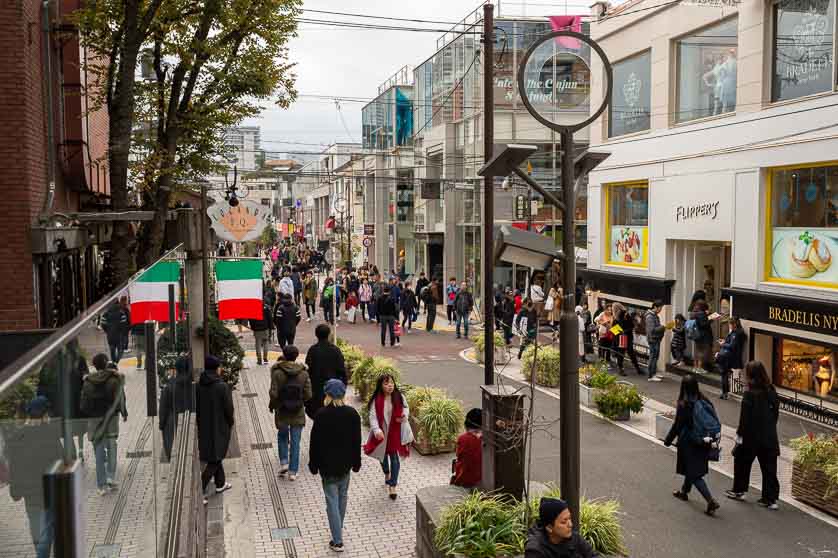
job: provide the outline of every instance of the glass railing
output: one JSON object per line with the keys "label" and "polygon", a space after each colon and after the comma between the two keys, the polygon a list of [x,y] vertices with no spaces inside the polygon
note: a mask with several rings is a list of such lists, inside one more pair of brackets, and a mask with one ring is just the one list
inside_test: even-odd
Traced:
{"label": "glass railing", "polygon": [[[159,556],[167,543],[178,458],[178,422],[182,425],[194,400],[193,372],[189,357],[188,312],[183,250],[179,246],[129,281],[0,372],[0,557],[96,556],[107,557]],[[169,304],[169,292],[174,293],[174,309]],[[179,434],[192,435],[185,427]]]}

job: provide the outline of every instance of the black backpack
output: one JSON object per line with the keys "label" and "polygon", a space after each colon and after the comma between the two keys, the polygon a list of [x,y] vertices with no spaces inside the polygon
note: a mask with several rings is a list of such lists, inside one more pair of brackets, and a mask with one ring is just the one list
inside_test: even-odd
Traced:
{"label": "black backpack", "polygon": [[280,414],[290,414],[299,412],[304,406],[304,383],[301,378],[301,373],[293,375],[286,375],[286,381],[280,388],[278,393],[279,407]]}
{"label": "black backpack", "polygon": [[96,418],[105,416],[113,403],[110,391],[108,388],[108,381],[98,383],[91,383],[92,389],[89,397],[84,398],[84,404],[81,409],[82,413],[87,417]]}

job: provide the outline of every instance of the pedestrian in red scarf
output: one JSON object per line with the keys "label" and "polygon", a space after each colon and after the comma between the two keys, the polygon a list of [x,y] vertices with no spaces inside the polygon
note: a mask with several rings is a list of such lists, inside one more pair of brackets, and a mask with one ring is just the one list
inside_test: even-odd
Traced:
{"label": "pedestrian in red scarf", "polygon": [[363,448],[366,454],[380,461],[388,490],[390,499],[395,500],[397,496],[397,487],[400,468],[400,458],[409,456],[409,447],[414,438],[408,419],[409,413],[407,402],[396,385],[395,380],[391,375],[385,374],[378,378],[375,390],[367,406],[369,415],[370,429],[369,439]]}

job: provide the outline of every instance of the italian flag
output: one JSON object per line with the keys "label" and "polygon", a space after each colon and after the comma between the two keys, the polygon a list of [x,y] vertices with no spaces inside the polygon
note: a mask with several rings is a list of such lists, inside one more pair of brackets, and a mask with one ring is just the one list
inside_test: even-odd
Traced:
{"label": "italian flag", "polygon": [[253,319],[261,319],[263,315],[262,291],[263,287],[262,278],[263,264],[260,259],[249,260],[227,261],[219,260],[216,264],[216,268],[218,311],[220,320],[252,318]]}
{"label": "italian flag", "polygon": [[148,320],[154,320],[160,322],[167,323],[169,319],[168,290],[169,285],[174,285],[175,291],[175,315],[180,316],[179,297],[179,286],[180,266],[179,262],[171,262],[165,261],[157,263],[141,275],[134,283],[129,286],[130,308],[130,320],[132,325],[143,323]]}

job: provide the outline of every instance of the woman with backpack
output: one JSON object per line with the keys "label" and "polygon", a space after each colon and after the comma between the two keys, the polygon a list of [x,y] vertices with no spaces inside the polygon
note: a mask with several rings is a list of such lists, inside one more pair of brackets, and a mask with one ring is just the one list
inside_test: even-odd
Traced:
{"label": "woman with backpack", "polygon": [[712,371],[712,359],[713,333],[709,316],[709,306],[705,299],[702,297],[703,291],[697,291],[689,308],[688,319],[685,325],[685,331],[687,339],[692,340],[695,344],[695,364],[696,370],[702,369],[706,371]]}
{"label": "woman with backpack", "polygon": [[676,473],[685,477],[682,488],[673,492],[674,497],[686,502],[694,485],[707,502],[706,515],[713,516],[720,506],[713,496],[704,478],[709,473],[709,462],[711,458],[717,461],[719,453],[718,446],[721,430],[721,425],[712,403],[700,392],[697,378],[690,373],[682,379],[674,424],[664,440],[664,446],[669,447],[677,437]]}
{"label": "woman with backpack", "polygon": [[735,500],[744,501],[749,484],[753,460],[758,458],[762,475],[762,497],[758,500],[759,504],[772,510],[777,510],[780,489],[777,474],[777,463],[780,450],[777,428],[779,413],[779,399],[762,362],[756,361],[749,361],[744,370],[748,387],[742,398],[736,444],[734,448],[734,473],[733,488],[725,492],[726,496]]}
{"label": "woman with backpack", "polygon": [[364,453],[378,460],[381,464],[391,501],[396,499],[400,468],[400,459],[409,456],[409,445],[413,442],[414,436],[408,420],[409,410],[406,400],[399,390],[393,377],[387,373],[378,378],[374,392],[367,405],[369,415],[370,431],[368,440],[364,447]]}
{"label": "woman with backpack", "polygon": [[286,345],[283,349],[283,359],[277,362],[271,369],[271,380],[269,409],[274,412],[277,431],[277,441],[280,464],[279,476],[292,481],[296,480],[299,469],[300,439],[305,423],[305,403],[312,398],[312,385],[305,365],[296,362],[300,352],[295,345]]}

